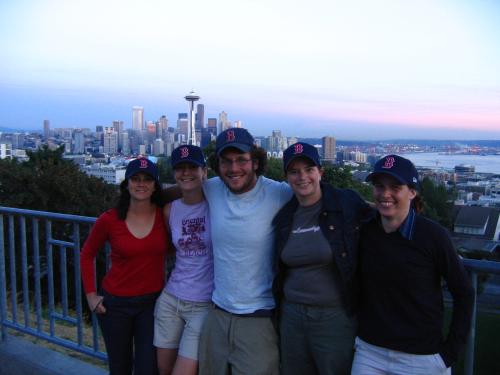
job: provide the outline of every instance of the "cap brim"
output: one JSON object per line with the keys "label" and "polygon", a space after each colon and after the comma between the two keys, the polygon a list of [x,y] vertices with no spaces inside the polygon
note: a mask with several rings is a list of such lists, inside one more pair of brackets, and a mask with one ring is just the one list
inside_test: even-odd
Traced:
{"label": "cap brim", "polygon": [[399,176],[393,173],[388,171],[383,171],[385,172],[373,172],[368,175],[365,180],[367,182],[369,182],[379,175],[385,175],[383,174],[389,175],[396,179],[398,181],[403,185],[408,185],[408,182],[404,180]]}
{"label": "cap brim", "polygon": [[157,177],[156,175],[148,171],[140,170],[139,170],[132,173],[125,177],[126,179],[130,179],[128,178],[132,177],[137,174],[142,173],[146,174],[156,179]]}
{"label": "cap brim", "polygon": [[302,154],[300,155],[295,155],[289,160],[288,161],[284,167],[285,172],[287,171],[288,167],[292,161],[293,161],[300,158],[310,160],[315,166],[320,167],[321,165],[317,163],[314,159],[306,155]]}
{"label": "cap brim", "polygon": [[250,152],[252,148],[252,146],[246,144],[238,143],[229,143],[224,145],[217,150],[217,156],[221,156],[219,155],[225,150],[229,148],[235,148],[245,153],[248,152]]}
{"label": "cap brim", "polygon": [[194,164],[195,165],[201,167],[203,167],[207,164],[201,162],[197,160],[187,159],[182,159],[184,160],[179,160],[179,161],[173,164],[172,163],[172,168],[174,168],[178,165],[184,163]]}

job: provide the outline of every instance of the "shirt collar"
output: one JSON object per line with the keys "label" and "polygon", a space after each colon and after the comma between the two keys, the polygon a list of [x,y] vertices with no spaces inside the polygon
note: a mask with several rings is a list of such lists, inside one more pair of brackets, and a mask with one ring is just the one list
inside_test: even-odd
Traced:
{"label": "shirt collar", "polygon": [[410,208],[408,215],[399,228],[399,231],[402,236],[406,239],[411,240],[413,237],[415,218],[415,210],[412,208]]}

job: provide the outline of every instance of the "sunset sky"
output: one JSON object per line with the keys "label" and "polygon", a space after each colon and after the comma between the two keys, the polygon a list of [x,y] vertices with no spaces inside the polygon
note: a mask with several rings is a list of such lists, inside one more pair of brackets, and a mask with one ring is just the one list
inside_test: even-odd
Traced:
{"label": "sunset sky", "polygon": [[187,112],[188,107],[183,98],[193,87],[200,96],[207,117],[217,117],[221,111],[227,112],[231,121],[239,120],[256,135],[269,135],[274,128],[289,136],[314,136],[332,135],[340,139],[362,140],[400,138],[441,139],[500,139],[500,1],[490,0],[398,0],[308,0],[199,0],[185,1],[73,0],[15,1],[0,0],[0,127],[41,130],[44,119],[50,119],[52,127],[87,127],[94,129],[96,125],[110,125],[112,120],[122,120],[131,128],[133,105],[145,107],[145,119],[154,121],[166,114],[171,126],[175,126],[178,112]]}

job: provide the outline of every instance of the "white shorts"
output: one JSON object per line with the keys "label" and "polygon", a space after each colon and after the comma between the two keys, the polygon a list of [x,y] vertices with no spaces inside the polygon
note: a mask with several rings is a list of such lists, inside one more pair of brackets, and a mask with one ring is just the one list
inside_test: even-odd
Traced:
{"label": "white shorts", "polygon": [[182,300],[174,296],[163,290],[160,296],[157,300],[155,308],[154,346],[159,348],[174,349],[178,349],[178,355],[188,358],[198,360],[198,348],[200,335],[204,322],[209,310],[212,306],[212,302],[194,302]]}
{"label": "white shorts", "polygon": [[385,348],[367,343],[356,336],[355,343],[355,353],[351,373],[351,375],[375,375],[379,374],[418,375],[451,375],[451,368],[447,368],[439,353],[426,355],[406,353]]}

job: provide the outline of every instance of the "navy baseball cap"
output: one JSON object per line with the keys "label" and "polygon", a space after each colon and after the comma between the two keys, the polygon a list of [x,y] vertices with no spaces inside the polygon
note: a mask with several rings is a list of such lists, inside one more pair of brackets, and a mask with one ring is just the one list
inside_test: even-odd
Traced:
{"label": "navy baseball cap", "polygon": [[284,152],[283,157],[283,162],[285,173],[290,163],[290,162],[299,157],[306,158],[312,161],[317,167],[321,167],[319,155],[317,150],[314,146],[307,143],[302,142],[298,142],[293,144],[287,148]]}
{"label": "navy baseball cap", "polygon": [[371,173],[366,177],[366,181],[372,181],[378,174],[387,174],[392,176],[402,184],[407,185],[413,188],[419,188],[419,182],[418,173],[413,163],[407,159],[397,155],[387,155],[376,162],[372,173]]}
{"label": "navy baseball cap", "polygon": [[149,175],[156,180],[160,179],[159,178],[158,171],[156,164],[148,159],[144,157],[140,157],[129,162],[127,166],[125,174],[125,178],[128,179],[134,175],[138,173],[144,173]]}
{"label": "navy baseball cap", "polygon": [[254,139],[250,133],[246,129],[242,128],[230,128],[225,130],[217,136],[216,143],[216,153],[218,157],[226,149],[232,147],[237,149],[243,152],[250,152],[254,143]]}
{"label": "navy baseball cap", "polygon": [[174,169],[178,164],[183,163],[190,163],[203,168],[206,164],[204,155],[202,150],[200,147],[192,145],[182,145],[173,150],[171,157],[171,164]]}

